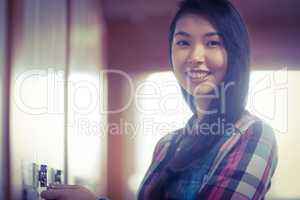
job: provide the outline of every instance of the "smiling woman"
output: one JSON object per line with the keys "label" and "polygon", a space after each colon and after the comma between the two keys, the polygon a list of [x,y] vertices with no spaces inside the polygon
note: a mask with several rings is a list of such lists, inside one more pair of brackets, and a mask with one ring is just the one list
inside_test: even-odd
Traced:
{"label": "smiling woman", "polygon": [[[151,164],[140,187],[138,199],[183,199],[187,200],[198,199],[216,200],[221,199],[236,199],[240,200],[263,199],[270,186],[271,178],[274,173],[277,163],[277,145],[272,129],[265,123],[245,110],[245,106],[249,81],[249,48],[248,33],[241,17],[231,3],[225,0],[186,0],[181,3],[178,11],[171,24],[169,38],[169,48],[172,67],[186,101],[194,114],[185,127],[163,137],[156,146]],[[226,126],[233,127],[216,132],[214,128],[218,121],[222,121]],[[203,131],[203,125],[208,128]]]}

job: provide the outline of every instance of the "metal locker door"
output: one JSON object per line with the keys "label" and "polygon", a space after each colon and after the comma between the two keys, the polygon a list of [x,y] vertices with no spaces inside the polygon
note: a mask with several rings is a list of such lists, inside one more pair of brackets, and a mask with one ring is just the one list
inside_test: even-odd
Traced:
{"label": "metal locker door", "polygon": [[[38,171],[43,163],[47,165],[48,175],[48,181],[51,181],[51,169],[64,170],[64,132],[65,128],[64,117],[64,71],[66,67],[66,43],[67,39],[66,22],[66,0],[60,0],[43,1],[37,0],[27,0],[25,1],[14,1],[14,17],[13,21],[14,31],[14,36],[12,45],[11,84],[10,89],[11,93],[10,110],[10,138],[11,160],[11,191],[12,199],[21,199],[23,193],[23,198],[32,199],[37,199],[38,197],[34,190],[41,190],[36,180],[38,176]],[[24,189],[26,189],[26,194],[24,194]]]}
{"label": "metal locker door", "polygon": [[106,74],[104,68],[103,39],[104,41],[104,27],[101,9],[101,1],[95,0],[72,0],[69,8],[70,12],[70,48],[68,75],[68,118],[67,122],[68,160],[68,182],[71,184],[78,184],[83,185],[99,195],[105,193],[106,187],[106,143],[107,137],[106,120]]}
{"label": "metal locker door", "polygon": [[[12,47],[12,65],[10,92],[10,125],[11,189],[12,199],[39,199],[37,191],[39,192],[43,189],[37,181],[38,176],[48,174],[48,182],[53,182],[54,178],[50,170],[63,170],[62,181],[69,184],[80,184],[99,194],[105,193],[106,187],[106,116],[105,111],[106,105],[105,74],[103,70],[103,48],[102,43],[104,34],[100,3],[96,0],[56,0],[42,1],[38,0],[18,1],[14,0],[14,6],[13,21],[14,31]],[[87,101],[92,101],[92,106],[83,107]],[[47,169],[47,173],[42,171]]]}
{"label": "metal locker door", "polygon": [[8,178],[7,174],[8,172],[7,168],[8,164],[8,146],[7,142],[8,136],[8,114],[7,109],[8,99],[7,95],[8,89],[8,78],[7,76],[8,72],[6,55],[7,39],[6,21],[7,21],[6,15],[7,15],[6,9],[7,7],[7,0],[0,0],[0,114],[1,112],[0,119],[0,199],[8,199],[6,198],[8,191],[8,187],[7,182]]}

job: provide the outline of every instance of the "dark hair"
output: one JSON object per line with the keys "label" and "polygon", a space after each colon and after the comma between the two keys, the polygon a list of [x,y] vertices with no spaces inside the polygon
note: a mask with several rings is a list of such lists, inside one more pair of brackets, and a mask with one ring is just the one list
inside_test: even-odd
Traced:
{"label": "dark hair", "polygon": [[[220,99],[214,99],[210,105],[210,109],[217,108],[219,112],[215,115],[209,117],[205,116],[204,120],[209,123],[214,121],[221,117],[227,123],[235,123],[241,116],[245,108],[246,100],[248,91],[249,77],[249,42],[247,29],[239,13],[229,1],[225,0],[184,0],[179,5],[179,9],[176,14],[171,23],[169,33],[169,47],[170,61],[172,66],[172,47],[173,37],[176,27],[177,21],[183,16],[187,14],[194,14],[205,17],[213,24],[223,38],[225,48],[227,52],[228,56],[227,70],[224,79],[224,86],[231,82],[235,82],[234,86],[227,90],[225,94],[225,107],[226,109],[224,113],[220,113],[222,103]],[[172,159],[174,149],[173,144],[169,149],[165,160],[160,165],[157,169],[160,169],[160,176],[151,187],[148,191],[146,195],[149,199],[160,199],[165,186],[174,178],[193,161],[195,155],[200,158],[218,141],[218,137],[213,136],[205,137],[200,135],[193,142],[187,150],[181,151],[179,155]],[[183,95],[192,112],[196,115],[196,108],[194,102],[194,97],[187,92],[182,86],[181,88]],[[142,188],[139,195],[139,199],[143,199],[143,195],[144,189]]]}
{"label": "dark hair", "polygon": [[[171,24],[169,32],[169,44],[170,64],[172,65],[172,47],[173,37],[176,27],[177,21],[186,14],[194,14],[206,17],[216,28],[223,38],[225,47],[228,54],[228,68],[224,80],[224,85],[227,86],[232,82],[235,84],[227,90],[225,94],[225,104],[223,108],[225,108],[225,112],[219,114],[222,114],[227,123],[233,123],[240,118],[241,115],[245,108],[248,91],[249,77],[249,59],[250,55],[249,44],[249,38],[247,29],[239,13],[229,1],[225,0],[185,0],[180,3],[179,9]],[[196,109],[193,96],[188,93],[185,89],[181,87],[183,95],[186,101],[193,113],[196,113]],[[221,112],[221,99],[214,99],[210,105],[211,109],[217,107],[219,112]]]}

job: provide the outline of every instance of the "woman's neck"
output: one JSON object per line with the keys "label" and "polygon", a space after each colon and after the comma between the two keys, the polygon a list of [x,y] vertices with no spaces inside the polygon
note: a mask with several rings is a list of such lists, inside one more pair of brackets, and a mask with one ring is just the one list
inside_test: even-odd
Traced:
{"label": "woman's neck", "polygon": [[198,120],[202,121],[205,115],[206,115],[210,114],[211,110],[210,112],[209,107],[211,100],[206,98],[207,99],[202,98],[195,101],[197,113],[197,116]]}

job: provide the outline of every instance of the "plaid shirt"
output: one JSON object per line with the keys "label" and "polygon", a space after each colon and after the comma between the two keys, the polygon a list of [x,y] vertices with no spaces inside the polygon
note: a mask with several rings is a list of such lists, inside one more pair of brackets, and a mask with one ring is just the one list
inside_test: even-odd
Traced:
{"label": "plaid shirt", "polygon": [[[275,137],[271,127],[264,123],[260,120],[247,112],[241,117],[235,125],[237,132],[231,134],[227,137],[223,137],[220,143],[213,148],[216,148],[216,153],[212,154],[214,157],[209,165],[198,162],[199,167],[194,167],[188,172],[189,176],[182,177],[174,183],[172,187],[167,186],[164,195],[164,199],[171,199],[190,200],[194,199],[205,200],[258,200],[263,199],[271,184],[271,178],[274,174],[277,163],[277,146]],[[160,176],[159,164],[165,159],[168,149],[175,134],[168,134],[159,141],[155,149],[152,162],[141,184],[139,192],[139,200],[146,200],[147,193],[154,183],[156,178]],[[199,174],[204,175],[197,179]]]}

